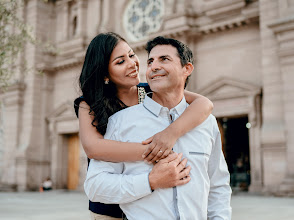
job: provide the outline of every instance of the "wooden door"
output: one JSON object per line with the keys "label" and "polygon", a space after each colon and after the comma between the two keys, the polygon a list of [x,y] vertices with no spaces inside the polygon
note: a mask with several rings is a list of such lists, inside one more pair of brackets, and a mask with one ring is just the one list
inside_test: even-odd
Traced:
{"label": "wooden door", "polygon": [[73,135],[69,136],[68,141],[68,160],[67,179],[67,188],[71,190],[75,190],[78,186],[79,182],[79,165],[80,167],[79,160],[79,150],[80,146],[79,145],[79,139],[78,134]]}

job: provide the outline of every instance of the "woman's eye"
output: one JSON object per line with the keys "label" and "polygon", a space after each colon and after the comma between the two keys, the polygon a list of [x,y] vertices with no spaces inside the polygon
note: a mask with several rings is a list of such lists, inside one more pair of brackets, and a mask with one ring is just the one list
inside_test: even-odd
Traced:
{"label": "woman's eye", "polygon": [[131,58],[135,56],[135,54],[131,54],[130,57]]}
{"label": "woman's eye", "polygon": [[120,64],[124,63],[124,60],[121,60],[121,61],[116,64]]}

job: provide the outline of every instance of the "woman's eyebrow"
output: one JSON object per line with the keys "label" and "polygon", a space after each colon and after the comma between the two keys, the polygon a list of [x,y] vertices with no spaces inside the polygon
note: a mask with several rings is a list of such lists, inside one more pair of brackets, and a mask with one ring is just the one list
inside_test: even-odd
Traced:
{"label": "woman's eyebrow", "polygon": [[[120,55],[122,56],[119,56],[115,58],[114,58],[112,62],[116,60],[117,59],[125,57],[123,56],[125,55]],[[133,50],[131,49],[127,52],[129,53]]]}

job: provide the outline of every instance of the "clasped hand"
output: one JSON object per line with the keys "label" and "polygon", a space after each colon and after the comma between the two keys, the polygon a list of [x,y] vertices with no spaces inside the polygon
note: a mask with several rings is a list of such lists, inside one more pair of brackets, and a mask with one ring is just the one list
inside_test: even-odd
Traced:
{"label": "clasped hand", "polygon": [[172,149],[177,139],[175,136],[165,130],[164,130],[142,142],[142,144],[146,145],[149,144],[142,156],[144,158],[145,162],[152,163],[158,162],[160,160],[167,157],[171,152],[172,154]]}

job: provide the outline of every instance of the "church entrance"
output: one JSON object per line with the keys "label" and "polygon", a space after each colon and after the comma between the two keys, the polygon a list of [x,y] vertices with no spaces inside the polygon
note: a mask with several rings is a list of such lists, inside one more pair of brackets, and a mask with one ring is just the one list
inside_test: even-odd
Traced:
{"label": "church entrance", "polygon": [[248,129],[252,126],[248,121],[248,116],[241,116],[237,117],[227,117],[217,118],[221,134],[223,147],[223,151],[227,162],[229,171],[231,175],[231,186],[233,190],[247,191],[250,184],[250,170],[249,137],[249,133]]}

